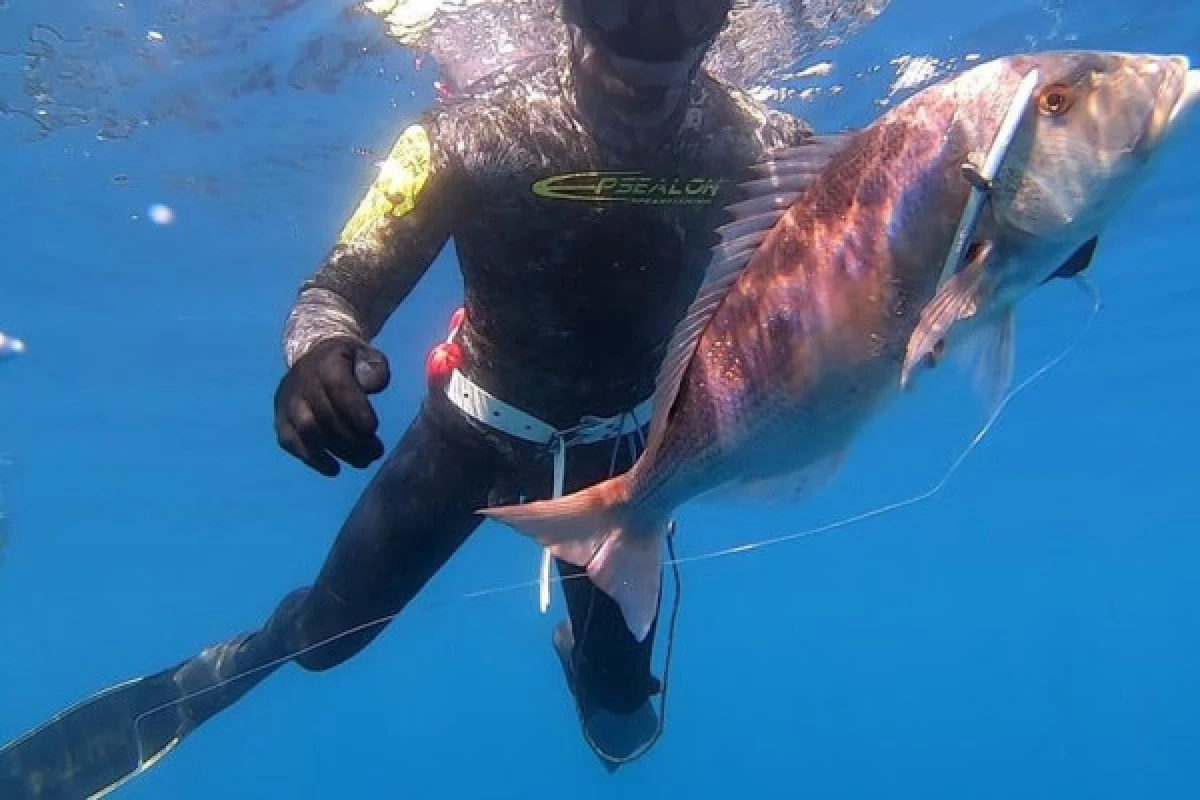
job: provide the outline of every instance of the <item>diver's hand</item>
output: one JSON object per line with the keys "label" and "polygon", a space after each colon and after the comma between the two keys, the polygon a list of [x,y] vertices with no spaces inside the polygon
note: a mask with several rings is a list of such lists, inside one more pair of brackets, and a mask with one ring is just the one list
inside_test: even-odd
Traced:
{"label": "diver's hand", "polygon": [[365,468],[383,455],[384,447],[377,434],[378,420],[367,396],[382,391],[391,379],[386,357],[375,349],[349,338],[334,338],[319,343],[295,363],[282,380],[276,392],[274,402],[277,439],[282,448],[322,475],[333,477],[340,473],[339,459],[357,468]]}

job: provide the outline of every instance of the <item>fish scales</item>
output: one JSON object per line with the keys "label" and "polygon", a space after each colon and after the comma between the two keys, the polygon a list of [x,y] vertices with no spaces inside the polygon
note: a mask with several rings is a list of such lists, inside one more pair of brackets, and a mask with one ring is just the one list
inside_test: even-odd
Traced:
{"label": "fish scales", "polygon": [[965,203],[968,185],[960,181],[944,185],[947,161],[960,165],[967,152],[963,137],[950,130],[956,107],[948,100],[932,97],[922,113],[858,133],[786,212],[724,298],[699,339],[693,359],[684,376],[663,441],[639,463],[633,493],[649,504],[666,482],[688,483],[700,477],[713,487],[737,475],[754,478],[776,465],[765,451],[782,448],[780,457],[794,460],[796,446],[825,450],[881,402],[882,387],[895,382],[919,310],[933,295],[946,243],[958,221],[946,198]]}
{"label": "fish scales", "polygon": [[535,539],[557,557],[583,567],[596,585],[619,603],[631,633],[643,640],[651,629],[660,595],[663,547],[675,508],[715,490],[732,490],[741,496],[804,496],[836,475],[859,431],[894,394],[911,388],[913,377],[951,357],[960,362],[989,413],[996,414],[1013,381],[1015,310],[1022,299],[1050,280],[1073,279],[1090,267],[1101,231],[1148,171],[1145,167],[1200,97],[1200,74],[1184,56],[1064,51],[995,59],[920,91],[857,134],[822,136],[776,154],[744,188],[702,289],[672,338],[657,385],[647,448],[632,470],[562,498],[480,511]]}

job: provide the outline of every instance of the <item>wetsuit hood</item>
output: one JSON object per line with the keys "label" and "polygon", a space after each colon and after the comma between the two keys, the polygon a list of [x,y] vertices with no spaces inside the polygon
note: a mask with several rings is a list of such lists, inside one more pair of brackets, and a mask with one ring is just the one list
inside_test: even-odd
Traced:
{"label": "wetsuit hood", "polygon": [[568,28],[572,72],[588,116],[625,127],[653,130],[667,128],[685,103],[691,85],[709,48],[725,24],[733,0],[563,0],[563,16]]}

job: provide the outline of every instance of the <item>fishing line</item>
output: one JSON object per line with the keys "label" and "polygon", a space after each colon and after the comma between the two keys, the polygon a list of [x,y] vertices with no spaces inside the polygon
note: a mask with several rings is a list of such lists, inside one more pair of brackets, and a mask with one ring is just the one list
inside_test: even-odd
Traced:
{"label": "fishing line", "polygon": [[795,533],[782,535],[761,541],[682,558],[677,563],[683,564],[705,561],[736,554],[752,552],[772,546],[814,536],[849,526],[913,506],[932,498],[944,489],[970,455],[990,432],[1006,407],[1016,396],[1025,390],[1068,357],[1079,345],[1099,312],[1100,304],[1099,296],[1094,286],[1084,278],[1076,277],[1070,281],[1083,290],[1092,303],[1088,319],[1074,338],[1054,357],[1006,394],[995,410],[966,447],[931,488],[905,500],[894,502],[875,509],[820,526]]}
{"label": "fishing line", "polygon": [[[912,497],[816,527],[759,541],[695,555],[680,557],[673,556],[662,563],[667,568],[753,552],[844,528],[925,502],[941,492],[992,429],[1010,402],[1072,354],[1090,329],[1100,309],[1100,297],[1092,284],[1082,276],[1071,278],[1070,283],[1081,289],[1091,301],[1090,314],[1080,330],[1064,349],[1008,392],[966,447],[932,487]],[[260,673],[276,669],[286,663],[337,641],[389,623],[405,611],[401,610],[340,632],[291,653],[238,673],[204,688],[183,694],[180,698],[161,704],[139,714],[134,719],[133,726],[136,733],[144,719],[159,712],[220,689],[232,683]],[[424,604],[419,610],[431,611],[457,603],[538,588],[540,580],[536,579],[495,586],[470,592],[444,600]],[[136,736],[140,770],[147,765],[140,735]],[[566,577],[558,576],[550,579],[555,584],[586,577],[585,573]]]}

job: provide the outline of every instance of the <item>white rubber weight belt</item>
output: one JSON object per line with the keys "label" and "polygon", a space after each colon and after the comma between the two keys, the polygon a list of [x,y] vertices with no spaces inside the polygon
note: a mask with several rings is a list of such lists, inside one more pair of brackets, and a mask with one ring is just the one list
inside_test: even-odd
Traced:
{"label": "white rubber weight belt", "polygon": [[[575,426],[566,430],[559,430],[540,419],[499,399],[472,381],[457,368],[452,373],[445,389],[446,397],[466,415],[496,430],[527,441],[553,448],[554,454],[553,497],[562,497],[565,474],[566,449],[577,444],[591,444],[635,433],[647,424],[652,412],[652,397],[629,411],[605,418],[586,416]],[[550,605],[550,579],[551,557],[548,551],[543,551],[539,580],[539,607],[544,614]]]}

